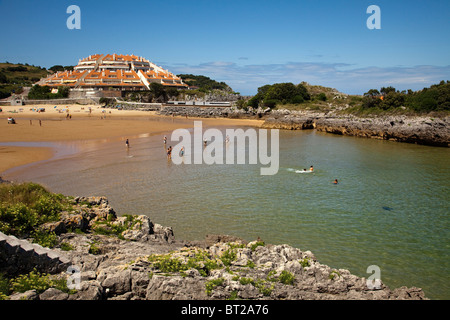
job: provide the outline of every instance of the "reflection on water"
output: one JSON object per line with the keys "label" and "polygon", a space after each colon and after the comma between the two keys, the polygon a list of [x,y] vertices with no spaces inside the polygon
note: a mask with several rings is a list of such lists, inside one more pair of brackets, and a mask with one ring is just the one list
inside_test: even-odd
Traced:
{"label": "reflection on water", "polygon": [[[422,287],[429,298],[450,299],[449,254],[449,227],[450,151],[445,149],[366,139],[328,135],[311,131],[281,131],[280,136],[280,170],[276,176],[260,176],[260,165],[175,165],[168,161],[162,140],[164,135],[132,137],[129,150],[125,145],[125,138],[106,142],[84,142],[68,148],[73,151],[46,162],[11,171],[4,178],[30,180],[42,183],[53,191],[71,195],[105,195],[119,214],[131,213],[148,215],[157,223],[173,227],[176,237],[182,239],[200,239],[209,233],[222,233],[235,235],[251,241],[259,237],[269,243],[287,243],[303,250],[311,250],[321,262],[335,268],[344,268],[359,276],[368,277],[366,270],[369,265],[378,265],[381,269],[381,279],[389,286],[395,288],[403,285]],[[314,173],[304,174],[298,172],[313,165],[315,169]],[[339,184],[333,185],[334,179],[339,179]]]}

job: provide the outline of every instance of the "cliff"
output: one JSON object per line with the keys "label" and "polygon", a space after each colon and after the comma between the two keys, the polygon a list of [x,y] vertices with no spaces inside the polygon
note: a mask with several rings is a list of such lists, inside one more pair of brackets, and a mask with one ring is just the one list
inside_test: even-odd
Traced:
{"label": "cliff", "polygon": [[[334,269],[318,262],[313,253],[286,245],[267,245],[260,239],[248,243],[231,236],[208,235],[203,241],[186,241],[176,240],[172,229],[153,223],[148,216],[117,216],[105,197],[73,198],[73,210],[63,213],[60,220],[47,223],[41,229],[56,233],[58,238],[57,245],[51,250],[46,251],[47,256],[69,268],[63,271],[53,265],[46,272],[52,273],[52,278],[65,280],[69,276],[79,281],[75,291],[65,292],[53,287],[42,290],[31,289],[25,292],[12,292],[7,298],[14,300],[24,299],[41,300],[170,300],[174,299],[197,300],[251,299],[262,300],[337,299],[378,300],[401,299],[425,299],[422,289],[402,287],[392,290],[381,282],[379,287],[370,289],[365,279],[357,277],[344,269]],[[5,248],[12,239],[4,239],[0,246],[1,272],[11,272],[10,261],[24,261],[34,253],[31,245],[27,253],[22,250],[10,251],[5,257]],[[45,271],[46,259],[37,259],[33,267],[38,267]],[[25,240],[21,239],[21,246],[26,247]],[[23,263],[23,267],[32,268],[30,264]]]}

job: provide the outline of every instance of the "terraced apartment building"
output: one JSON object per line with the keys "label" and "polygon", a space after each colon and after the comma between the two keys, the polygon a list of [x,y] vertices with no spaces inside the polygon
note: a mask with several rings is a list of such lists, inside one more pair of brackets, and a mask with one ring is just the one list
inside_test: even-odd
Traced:
{"label": "terraced apartment building", "polygon": [[187,89],[188,85],[183,83],[182,79],[165,69],[156,65],[145,58],[134,55],[106,54],[95,54],[83,59],[79,60],[78,64],[70,71],[57,72],[39,81],[38,85],[46,85],[52,87],[67,86],[73,89],[103,91],[131,91],[148,90],[151,83],[159,83],[166,87],[170,87]]}

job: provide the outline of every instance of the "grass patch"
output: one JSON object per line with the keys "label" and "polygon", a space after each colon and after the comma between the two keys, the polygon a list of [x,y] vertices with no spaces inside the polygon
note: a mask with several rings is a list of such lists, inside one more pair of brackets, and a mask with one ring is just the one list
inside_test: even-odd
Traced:
{"label": "grass patch", "polygon": [[0,184],[0,230],[6,234],[11,234],[19,237],[28,236],[41,225],[47,222],[59,220],[61,211],[67,210],[71,207],[69,199],[61,194],[55,194],[48,191],[39,184],[31,183],[23,183],[21,184]]}

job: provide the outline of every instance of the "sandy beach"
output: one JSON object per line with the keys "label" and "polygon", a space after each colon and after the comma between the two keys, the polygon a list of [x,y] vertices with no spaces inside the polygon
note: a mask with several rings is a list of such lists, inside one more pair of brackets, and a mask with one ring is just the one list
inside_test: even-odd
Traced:
{"label": "sandy beach", "polygon": [[[202,120],[204,126],[234,126],[238,125],[247,126],[260,126],[263,121],[242,119],[209,119],[160,116],[151,111],[139,111],[108,109],[104,109],[97,105],[41,105],[37,106],[27,105],[25,106],[3,106],[0,115],[0,143],[10,142],[55,142],[115,138],[145,134],[156,134],[160,132],[170,131],[180,128],[192,128],[194,120]],[[0,173],[14,167],[51,158],[53,153],[51,148],[39,147],[8,146],[0,145]],[[16,124],[8,124],[7,117],[12,117],[16,120]],[[37,112],[37,108],[45,108],[45,112]]]}

